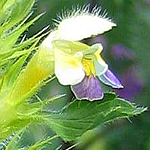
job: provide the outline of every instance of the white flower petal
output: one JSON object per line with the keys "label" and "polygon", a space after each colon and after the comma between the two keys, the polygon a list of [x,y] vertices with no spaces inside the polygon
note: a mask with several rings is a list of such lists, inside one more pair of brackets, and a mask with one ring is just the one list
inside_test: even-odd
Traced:
{"label": "white flower petal", "polygon": [[54,52],[55,56],[55,73],[60,83],[64,85],[73,85],[77,84],[82,81],[85,75],[81,61],[83,54],[79,52],[74,55],[70,55],[66,53],[62,52],[62,51],[55,48]]}
{"label": "white flower petal", "polygon": [[77,41],[81,40],[85,38],[91,37],[92,35],[96,35],[104,33],[104,32],[110,30],[113,26],[117,26],[108,19],[103,17],[95,14],[90,14],[86,12],[84,13],[81,12],[80,14],[73,16],[73,15],[61,21],[58,25],[58,31],[55,36],[56,39],[61,39],[73,41]]}

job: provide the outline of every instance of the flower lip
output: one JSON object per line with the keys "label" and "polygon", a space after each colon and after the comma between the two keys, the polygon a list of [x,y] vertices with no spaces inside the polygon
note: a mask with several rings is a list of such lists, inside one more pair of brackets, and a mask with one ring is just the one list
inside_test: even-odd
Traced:
{"label": "flower lip", "polygon": [[77,85],[71,86],[71,88],[73,92],[77,98],[77,99],[81,100],[83,99],[87,99],[91,101],[98,100],[102,99],[104,95],[98,79],[94,76],[92,75],[90,76],[85,76],[83,80],[79,83]]}
{"label": "flower lip", "polygon": [[85,75],[81,61],[82,59],[82,53],[79,53],[79,52],[74,55],[71,55],[64,52],[60,50],[56,49],[55,49],[54,53],[55,61],[55,73],[60,83],[64,85],[74,85],[79,83],[80,82],[81,82]]}

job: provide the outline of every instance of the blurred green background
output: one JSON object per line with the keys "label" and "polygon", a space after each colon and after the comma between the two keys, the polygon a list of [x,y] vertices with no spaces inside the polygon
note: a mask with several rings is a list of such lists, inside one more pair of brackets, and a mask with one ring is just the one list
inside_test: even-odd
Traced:
{"label": "blurred green background", "polygon": [[[90,4],[90,10],[96,5],[102,8],[102,14],[105,10],[110,18],[117,24],[117,28],[115,28],[111,31],[99,36],[88,39],[84,41],[90,45],[99,42],[103,44],[104,50],[102,54],[103,58],[107,62],[109,66],[117,75],[120,80],[123,84],[125,88],[121,90],[116,91],[119,96],[142,106],[150,106],[150,49],[150,0],[38,0],[34,6],[34,16],[39,14],[45,12],[42,18],[37,22],[29,29],[27,37],[29,37],[36,33],[48,25],[50,25],[49,30],[54,28],[54,23],[53,19],[57,19],[57,15],[66,10],[71,9],[77,5],[81,6],[85,5]],[[82,143],[74,149],[77,150],[150,150],[150,112],[148,111],[141,115],[127,120],[124,119],[113,122],[103,126],[101,126],[94,130],[87,133],[81,139]],[[59,94],[65,93],[66,97],[53,103],[49,109],[55,110],[60,108],[64,106],[68,101],[72,100],[73,95],[68,86],[65,87],[60,85],[56,79],[45,87],[39,92],[39,96],[44,98]],[[74,143],[65,143],[60,140],[55,142],[55,147],[52,147],[55,149],[61,145],[59,149],[64,149],[68,147]],[[114,90],[105,87],[105,91]],[[51,133],[51,130],[46,132]],[[42,133],[42,129],[39,134]],[[45,128],[44,131],[48,129]]]}

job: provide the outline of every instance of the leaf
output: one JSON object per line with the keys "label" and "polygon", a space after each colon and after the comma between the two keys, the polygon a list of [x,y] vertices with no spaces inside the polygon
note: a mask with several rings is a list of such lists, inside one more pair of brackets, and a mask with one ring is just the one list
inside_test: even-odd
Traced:
{"label": "leaf", "polygon": [[[0,3],[0,26],[2,24],[8,19],[9,15],[7,14],[9,14],[7,10],[6,12],[6,8],[5,5],[7,5],[7,3],[11,4],[9,2],[11,1],[5,0],[1,0]],[[0,35],[1,33],[1,28],[0,30]],[[15,0],[13,0],[13,1],[14,1]],[[5,8],[4,9],[4,7],[5,7]]]}
{"label": "leaf", "polygon": [[11,53],[12,52],[12,48],[17,41],[21,34],[30,26],[37,20],[41,17],[41,15],[44,15],[42,14],[40,15],[38,16],[34,18],[34,19],[20,27],[16,29],[12,32],[11,33],[11,34],[7,36],[1,41],[0,46],[3,48],[1,49],[0,50],[0,55],[3,55],[7,53]]}
{"label": "leaf", "polygon": [[143,108],[137,107],[133,105],[129,102],[119,98],[115,97],[115,95],[111,93],[106,93],[104,99],[102,99],[104,100],[91,102],[86,100],[81,101],[77,100],[71,103],[61,111],[53,113],[51,112],[44,112],[48,115],[44,118],[46,124],[47,124],[60,136],[66,141],[69,141],[74,140],[82,136],[85,132],[94,128],[99,125],[101,125],[114,120],[118,118],[127,118],[136,115],[140,114],[146,110],[146,108]]}
{"label": "leaf", "polygon": [[13,26],[18,23],[25,18],[30,11],[32,6],[33,6],[33,5],[35,1],[36,0],[17,0],[14,5],[12,10],[11,15],[9,22],[5,28],[7,27],[7,29],[11,28]]}
{"label": "leaf", "polygon": [[14,63],[6,74],[4,78],[4,82],[3,85],[4,87],[2,88],[10,88],[11,87],[18,76],[19,72],[20,72],[23,65],[27,57],[27,55],[25,55],[21,57]]}
{"label": "leaf", "polygon": [[0,132],[1,130],[0,135],[0,140],[4,140],[5,139],[9,136],[13,134],[15,132],[20,130],[31,123],[32,121],[33,123],[33,118],[34,120],[33,116],[29,116],[27,117],[21,118],[17,117],[19,118],[14,118],[14,120],[10,122],[7,126],[8,127],[4,126],[0,126]]}
{"label": "leaf", "polygon": [[[44,135],[40,134],[42,135],[37,134],[37,136],[36,136],[35,132],[39,132],[39,127],[41,131],[46,129],[46,128],[42,126],[41,128],[41,124],[37,124],[33,123],[34,124],[30,124],[24,127],[20,130],[15,133],[12,137],[12,138],[9,139],[9,144],[8,142],[5,150],[40,150],[44,148],[45,146],[49,144],[49,148],[50,147],[54,144],[51,144],[57,140],[58,141],[59,136],[57,135],[53,135],[53,133],[50,137],[50,135],[42,134]],[[40,137],[37,137],[38,135]],[[27,141],[29,140],[30,142]]]}
{"label": "leaf", "polygon": [[[36,46],[38,42],[39,42],[42,37],[48,34],[48,32],[44,33],[43,33],[47,28],[47,27],[43,29],[35,35],[27,40],[23,42],[23,41],[21,42],[9,52],[3,55],[0,55],[0,69],[5,68],[6,68],[5,66],[7,65],[8,66],[7,69],[4,70],[10,70],[9,69],[12,65],[13,62],[14,64],[14,59],[18,58],[23,55],[25,55],[32,51],[36,49]],[[30,48],[27,47],[31,46],[30,47]],[[3,70],[3,75],[4,73],[4,72]],[[26,49],[28,50],[25,50]]]}
{"label": "leaf", "polygon": [[[6,147],[6,150],[11,150],[15,148],[16,149],[18,149],[18,143],[20,142],[16,141],[21,138],[24,131],[26,130],[27,126],[26,126],[20,130],[15,134]],[[14,145],[14,143],[15,143],[15,144]]]}
{"label": "leaf", "polygon": [[[6,15],[4,19],[4,15],[2,16],[4,20],[5,23],[3,24],[1,29],[3,33],[13,27],[26,17],[30,11],[35,1],[36,0],[12,0],[14,1],[10,0],[12,1],[7,1],[3,7],[3,10],[2,8],[1,12]],[[8,18],[10,18],[6,20],[5,18],[7,17]]]}
{"label": "leaf", "polygon": [[36,142],[33,146],[31,146],[26,150],[37,150],[37,148],[42,148],[45,144],[49,143],[53,140],[59,137],[60,136],[55,135],[55,136],[48,138],[47,139]]}
{"label": "leaf", "polygon": [[1,0],[0,5],[0,11],[2,9],[7,0]]}
{"label": "leaf", "polygon": [[47,104],[49,104],[51,102],[64,96],[65,95],[57,95],[59,96],[55,96],[49,99],[43,100],[42,100],[38,98],[39,100],[39,101],[32,103],[24,103],[18,107],[18,114],[21,116],[33,115],[37,113],[38,112],[42,111],[43,108],[47,106]]}

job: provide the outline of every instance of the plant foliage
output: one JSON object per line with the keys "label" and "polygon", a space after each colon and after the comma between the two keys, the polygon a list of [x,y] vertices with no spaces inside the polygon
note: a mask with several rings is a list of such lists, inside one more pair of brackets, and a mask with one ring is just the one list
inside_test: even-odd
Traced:
{"label": "plant foliage", "polygon": [[[39,101],[36,98],[35,102],[31,102],[31,97],[35,96],[38,90],[47,83],[45,80],[51,78],[49,62],[47,62],[48,58],[48,52],[41,53],[37,51],[27,64],[26,60],[31,54],[31,52],[37,50],[37,44],[39,40],[44,34],[40,36],[41,32],[31,38],[24,40],[24,33],[41,15],[29,21],[27,21],[31,14],[31,9],[36,0],[1,0],[0,3],[0,140],[5,145],[3,149],[10,150],[18,149],[31,150],[42,148],[46,144],[50,142],[59,136],[66,141],[70,141],[78,139],[86,132],[93,129],[98,126],[102,125],[119,118],[128,118],[140,114],[146,110],[146,108],[138,107],[122,99],[116,97],[116,95],[111,93],[106,93],[104,98],[100,101],[91,102],[84,100],[83,101],[75,100],[60,110],[53,112],[45,108],[50,102],[62,97],[60,96],[49,99],[43,99]],[[42,138],[31,145],[25,146],[20,142],[21,137],[30,127],[34,123],[49,126],[56,134],[56,136],[48,138]],[[41,58],[41,55],[47,57]]]}

